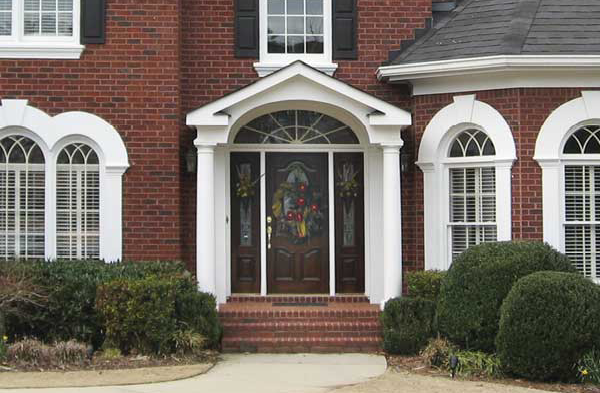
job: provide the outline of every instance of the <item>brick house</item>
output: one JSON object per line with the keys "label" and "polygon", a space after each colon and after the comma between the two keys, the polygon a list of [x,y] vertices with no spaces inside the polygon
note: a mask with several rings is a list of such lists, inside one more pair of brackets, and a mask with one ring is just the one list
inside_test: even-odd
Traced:
{"label": "brick house", "polygon": [[418,269],[447,269],[453,257],[471,245],[486,241],[517,239],[544,240],[569,255],[583,275],[600,278],[596,203],[600,189],[600,59],[600,4],[587,0],[377,0],[0,0],[0,157],[0,254],[5,258],[98,258],[106,260],[183,260],[197,273],[200,289],[214,293],[220,302],[263,299],[266,294],[319,294],[324,299],[379,305],[402,292],[402,272]]}

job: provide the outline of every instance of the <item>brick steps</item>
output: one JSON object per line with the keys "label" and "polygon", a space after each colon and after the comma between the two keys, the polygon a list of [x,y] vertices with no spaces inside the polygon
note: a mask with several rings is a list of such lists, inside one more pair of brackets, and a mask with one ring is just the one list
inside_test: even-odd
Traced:
{"label": "brick steps", "polygon": [[287,296],[277,295],[260,296],[256,295],[235,295],[228,298],[227,303],[240,303],[244,302],[259,303],[324,303],[322,302],[331,303],[369,303],[368,297],[361,295],[342,295],[334,296],[308,295],[304,296],[300,295]]}
{"label": "brick steps", "polygon": [[[226,352],[376,352],[381,349],[381,329],[379,320],[380,310],[378,306],[369,304],[365,296],[348,296],[343,299],[317,296],[312,297],[300,296],[269,296],[250,301],[243,297],[235,297],[219,307],[219,314],[224,330],[222,349]],[[302,303],[302,306],[274,306],[273,303]]]}

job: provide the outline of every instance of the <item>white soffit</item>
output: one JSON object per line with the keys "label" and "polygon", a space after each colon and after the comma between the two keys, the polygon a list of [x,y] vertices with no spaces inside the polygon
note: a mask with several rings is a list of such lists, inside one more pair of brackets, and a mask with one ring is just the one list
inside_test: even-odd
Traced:
{"label": "white soffit", "polygon": [[519,55],[504,55],[415,63],[380,67],[377,72],[378,79],[393,83],[410,83],[413,87],[413,95],[420,95],[526,87],[536,88],[553,87],[600,87],[600,55],[539,55],[535,56]]}

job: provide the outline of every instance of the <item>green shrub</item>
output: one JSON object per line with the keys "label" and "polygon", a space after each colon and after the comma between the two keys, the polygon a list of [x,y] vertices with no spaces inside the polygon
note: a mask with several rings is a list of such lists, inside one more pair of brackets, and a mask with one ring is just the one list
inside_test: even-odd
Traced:
{"label": "green shrub", "polygon": [[501,304],[515,282],[520,278],[537,271],[554,271],[575,272],[567,257],[546,244],[535,242],[500,242],[496,243],[486,243],[469,248],[454,261],[442,283],[437,308],[437,327],[442,335],[464,348],[489,352],[495,351],[494,342],[498,329]]}
{"label": "green shrub", "polygon": [[575,377],[576,363],[591,349],[600,345],[600,289],[589,280],[577,274],[554,272],[538,272],[522,278],[515,284],[502,304],[499,330],[496,342],[500,359],[505,368],[516,375],[532,379],[546,380],[559,379],[571,379]]}
{"label": "green shrub", "polygon": [[151,276],[147,278],[135,280],[120,279],[99,286],[97,296],[97,308],[105,323],[107,339],[118,347],[124,354],[128,354],[133,350],[146,354],[163,354],[172,352],[172,340],[177,330],[177,323],[175,315],[175,304],[177,284],[174,279],[165,279]]}
{"label": "green shrub", "polygon": [[458,358],[458,367],[457,374],[463,376],[472,376],[492,378],[496,378],[502,376],[502,369],[500,359],[494,354],[489,354],[477,351],[459,351],[453,354]]}
{"label": "green shrub", "polygon": [[0,334],[0,362],[4,361],[6,358],[7,354],[8,338],[6,335],[2,334],[1,336]]}
{"label": "green shrub", "polygon": [[9,266],[13,269],[18,269],[27,273],[36,285],[44,289],[47,299],[44,305],[22,304],[18,314],[7,318],[7,327],[10,335],[17,338],[34,337],[46,342],[74,339],[91,344],[96,348],[102,345],[104,335],[102,323],[95,309],[97,286],[116,279],[137,279],[149,276],[169,276],[186,274],[184,264],[165,262],[123,263],[108,264],[101,261],[86,261],[22,262],[3,262],[4,266]]}
{"label": "green shrub", "polygon": [[215,348],[220,343],[222,331],[218,316],[216,305],[216,300],[213,295],[198,291],[196,282],[190,279],[178,280],[178,286],[176,295],[175,316],[178,323],[178,329],[181,331],[190,331],[197,332],[205,338],[205,346]]}
{"label": "green shrub", "polygon": [[577,365],[577,370],[579,374],[580,379],[583,383],[587,383],[600,384],[600,350],[596,349],[592,349],[584,354],[580,360]]}
{"label": "green shrub", "polygon": [[382,315],[383,335],[383,344],[384,348],[388,353],[397,354],[416,354],[426,344],[428,339],[432,337],[433,331],[433,323],[435,308],[435,303],[427,299],[415,298],[402,297],[389,300],[386,304]]}
{"label": "green shrub", "polygon": [[434,301],[437,301],[442,281],[446,274],[446,272],[434,270],[427,271],[416,271],[408,272],[406,276],[409,297],[418,297]]}

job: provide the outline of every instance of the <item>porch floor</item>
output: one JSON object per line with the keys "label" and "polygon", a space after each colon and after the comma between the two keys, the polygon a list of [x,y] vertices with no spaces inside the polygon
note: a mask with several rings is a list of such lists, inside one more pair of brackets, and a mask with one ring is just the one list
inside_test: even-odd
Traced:
{"label": "porch floor", "polygon": [[225,304],[219,306],[219,315],[224,328],[223,347],[224,352],[282,352],[286,353],[317,352],[333,353],[340,352],[376,352],[380,350],[381,342],[381,329],[379,320],[380,310],[379,306],[370,304],[365,296],[307,296],[278,295],[264,297],[234,296]]}

